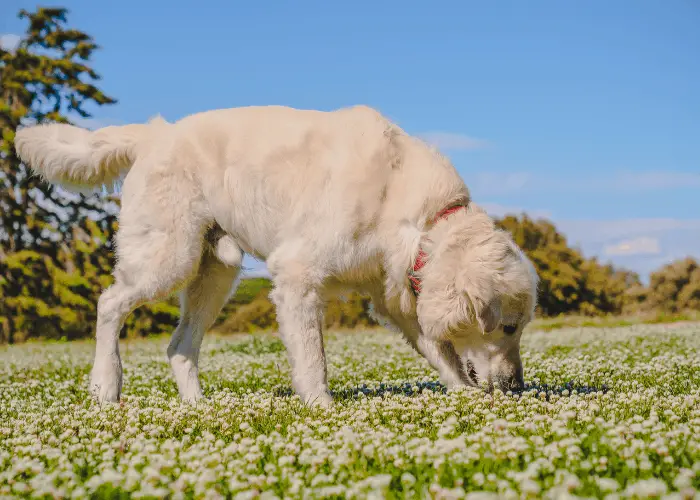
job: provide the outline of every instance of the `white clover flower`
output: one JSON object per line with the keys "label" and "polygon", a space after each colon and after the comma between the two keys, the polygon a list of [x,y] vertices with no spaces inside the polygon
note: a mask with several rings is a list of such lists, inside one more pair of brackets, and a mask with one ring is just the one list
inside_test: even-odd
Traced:
{"label": "white clover flower", "polygon": [[666,484],[660,480],[652,478],[638,481],[638,482],[630,484],[625,490],[626,494],[640,498],[660,497],[666,493],[668,488]]}
{"label": "white clover flower", "polygon": [[[530,389],[522,394],[484,393],[472,389],[443,393],[430,385],[437,379],[431,368],[398,338],[381,332],[330,335],[327,345],[331,389],[401,387],[401,393],[340,398],[331,410],[307,410],[297,396],[277,396],[273,391],[290,386],[284,350],[252,354],[256,343],[273,341],[267,336],[207,339],[202,364],[202,380],[209,402],[199,405],[183,404],[176,399],[167,363],[152,362],[164,347],[160,340],[145,340],[124,359],[126,381],[123,404],[98,407],[86,397],[75,400],[75,384],[86,384],[92,353],[80,343],[67,346],[18,346],[0,354],[0,358],[12,356],[13,369],[0,362],[0,496],[86,497],[106,486],[125,496],[199,497],[317,498],[327,496],[383,499],[390,487],[400,484],[409,497],[432,495],[441,498],[478,498],[476,490],[489,489],[483,498],[575,497],[585,485],[593,497],[670,495],[690,499],[700,467],[700,361],[693,355],[700,346],[697,326],[687,325],[672,331],[653,326],[607,330],[561,331],[554,334],[533,334],[523,337],[523,357]],[[604,384],[616,390],[603,393],[584,389]],[[230,347],[251,342],[244,355]],[[638,478],[659,474],[655,486]],[[570,351],[549,351],[553,345],[570,346]],[[556,390],[564,381],[574,381],[563,390]],[[377,356],[384,370],[377,377]],[[16,376],[28,369],[32,377]],[[235,379],[235,389],[223,385]]]}

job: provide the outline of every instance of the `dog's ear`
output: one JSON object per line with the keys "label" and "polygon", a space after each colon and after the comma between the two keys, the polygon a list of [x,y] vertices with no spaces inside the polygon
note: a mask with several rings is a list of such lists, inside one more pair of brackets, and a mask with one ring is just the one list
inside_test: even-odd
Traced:
{"label": "dog's ear", "polygon": [[470,263],[458,277],[457,288],[462,290],[465,297],[470,303],[474,319],[485,334],[493,332],[498,326],[502,318],[502,308],[501,297],[498,291],[498,284],[494,272],[490,272],[481,263],[477,265]]}
{"label": "dog's ear", "polygon": [[475,315],[480,327],[485,334],[493,332],[500,324],[502,317],[502,313],[500,300],[496,299],[491,299],[487,304],[478,299],[475,299],[473,303]]}
{"label": "dog's ear", "polygon": [[448,286],[426,290],[425,287],[417,304],[417,311],[420,324],[424,334],[434,338],[444,337],[450,330],[469,320],[471,307],[470,302],[466,294],[460,292],[453,286]]}

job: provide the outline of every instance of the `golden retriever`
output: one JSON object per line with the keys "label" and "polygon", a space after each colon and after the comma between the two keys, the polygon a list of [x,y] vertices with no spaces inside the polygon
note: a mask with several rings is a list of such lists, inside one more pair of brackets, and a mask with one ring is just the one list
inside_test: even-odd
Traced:
{"label": "golden retriever", "polygon": [[105,127],[94,132],[61,123],[20,128],[15,141],[20,159],[50,182],[81,189],[122,181],[122,206],[116,238],[117,254],[113,285],[104,291],[98,302],[95,357],[89,389],[99,401],[119,401],[122,372],[117,336],[127,315],[141,304],[181,291],[181,317],[167,351],[182,399],[195,401],[203,397],[198,377],[198,359],[202,337],[230,295],[245,252],[266,262],[275,286],[270,294],[277,310],[281,336],[288,352],[294,389],[307,403],[331,404],[321,328],[324,299],[342,290],[353,289],[371,295],[375,313],[399,329],[408,341],[435,368],[448,388],[487,383],[505,390],[523,386],[520,339],[523,328],[533,318],[538,278],[533,266],[507,233],[496,228],[486,213],[471,202],[467,186],[449,160],[369,107],[358,106],[327,112],[270,106],[215,110],[192,115],[172,124],[158,118],[148,123]]}

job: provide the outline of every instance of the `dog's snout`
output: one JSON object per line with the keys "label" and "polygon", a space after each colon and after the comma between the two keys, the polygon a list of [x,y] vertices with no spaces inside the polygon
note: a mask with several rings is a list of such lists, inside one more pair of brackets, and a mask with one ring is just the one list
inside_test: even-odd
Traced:
{"label": "dog's snout", "polygon": [[494,385],[504,392],[510,391],[515,392],[522,391],[525,385],[524,382],[522,361],[519,352],[518,348],[511,350],[498,360],[493,367],[493,377]]}
{"label": "dog's snout", "polygon": [[524,381],[522,375],[516,375],[509,377],[498,377],[496,381],[498,387],[501,391],[505,393],[510,391],[513,392],[519,392],[523,390],[525,386]]}
{"label": "dog's snout", "polygon": [[521,392],[525,386],[523,372],[523,368],[519,345],[515,344],[499,351],[487,348],[475,348],[470,346],[463,350],[462,360],[465,373],[474,385],[483,387],[489,392],[498,389],[504,392]]}

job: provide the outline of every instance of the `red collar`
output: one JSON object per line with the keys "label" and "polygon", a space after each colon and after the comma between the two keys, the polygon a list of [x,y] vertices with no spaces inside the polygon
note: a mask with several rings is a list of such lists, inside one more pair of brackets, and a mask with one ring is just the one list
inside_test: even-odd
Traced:
{"label": "red collar", "polygon": [[[427,261],[427,254],[420,248],[414,263],[408,274],[410,285],[414,293],[417,297],[421,291],[421,281],[416,273],[426,265]],[[441,219],[445,219],[450,215],[458,211],[458,210],[466,208],[466,205],[452,205],[443,209],[437,213],[432,222],[434,223]]]}

